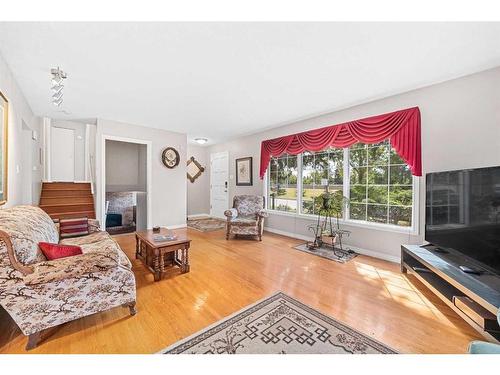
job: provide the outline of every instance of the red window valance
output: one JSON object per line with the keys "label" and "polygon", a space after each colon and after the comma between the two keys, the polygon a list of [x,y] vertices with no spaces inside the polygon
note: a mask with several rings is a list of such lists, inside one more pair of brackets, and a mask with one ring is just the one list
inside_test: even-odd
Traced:
{"label": "red window valance", "polygon": [[296,155],[305,151],[317,152],[330,147],[344,148],[359,142],[370,144],[377,143],[389,139],[392,147],[407,164],[410,168],[413,175],[422,176],[421,155],[421,127],[420,112],[418,107],[414,107],[389,113],[304,132],[264,141],[261,145],[261,155],[260,176],[262,180],[268,167],[271,157],[277,157],[285,153]]}

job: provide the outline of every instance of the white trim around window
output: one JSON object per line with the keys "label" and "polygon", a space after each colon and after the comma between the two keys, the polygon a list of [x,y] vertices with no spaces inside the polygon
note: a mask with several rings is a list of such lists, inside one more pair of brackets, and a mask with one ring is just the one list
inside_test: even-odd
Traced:
{"label": "white trim around window", "polygon": [[[390,232],[401,233],[412,235],[419,235],[420,209],[420,190],[421,178],[412,175],[412,225],[408,227],[357,220],[353,220],[349,218],[349,210],[346,210],[345,217],[339,220],[340,224],[353,227],[357,227],[369,229],[373,229]],[[307,214],[301,213],[302,209],[302,154],[297,155],[297,167],[298,171],[297,186],[297,213],[269,209],[268,195],[269,175],[270,168],[268,168],[263,180],[263,193],[266,198],[266,208],[271,215],[291,217],[313,221],[317,220],[317,215]],[[350,171],[349,162],[349,148],[344,148],[344,162],[343,166],[344,176],[349,176]],[[343,191],[345,197],[350,198],[350,178],[344,178]]]}

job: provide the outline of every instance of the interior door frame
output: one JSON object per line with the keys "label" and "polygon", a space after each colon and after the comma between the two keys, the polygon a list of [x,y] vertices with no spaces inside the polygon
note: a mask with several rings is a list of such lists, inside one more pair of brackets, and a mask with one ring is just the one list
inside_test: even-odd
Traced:
{"label": "interior door frame", "polygon": [[101,138],[101,184],[100,195],[101,217],[100,224],[102,230],[105,230],[105,222],[106,216],[105,211],[106,197],[105,199],[106,189],[106,140],[117,141],[146,145],[147,161],[146,171],[147,171],[146,187],[147,199],[147,229],[152,229],[152,141],[150,141],[139,139],[108,135],[103,134]]}
{"label": "interior door frame", "polygon": [[223,151],[221,152],[210,153],[210,157],[210,208],[209,213],[211,217],[214,217],[212,209],[212,173],[213,167],[212,169],[212,164],[214,156],[221,155],[226,155],[227,157],[227,178],[228,182],[226,198],[226,207],[229,207],[229,179],[230,171],[229,152],[227,151]]}

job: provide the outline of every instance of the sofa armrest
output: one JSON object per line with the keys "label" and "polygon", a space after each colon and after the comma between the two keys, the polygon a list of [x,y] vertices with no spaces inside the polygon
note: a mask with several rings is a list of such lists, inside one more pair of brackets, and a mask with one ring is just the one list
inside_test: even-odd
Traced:
{"label": "sofa armrest", "polygon": [[97,232],[101,230],[100,228],[100,224],[99,220],[93,219],[88,219],[88,223],[89,233],[92,233]]}
{"label": "sofa armrest", "polygon": [[231,219],[236,218],[238,215],[238,211],[236,209],[232,208],[225,211],[224,214],[228,219],[228,220]]}
{"label": "sofa armrest", "polygon": [[31,266],[33,272],[24,276],[23,281],[28,285],[48,283],[81,276],[87,274],[104,271],[110,268],[117,267],[119,264],[118,254],[113,252],[102,252],[96,251],[74,256],[67,257],[54,260],[37,263]]}

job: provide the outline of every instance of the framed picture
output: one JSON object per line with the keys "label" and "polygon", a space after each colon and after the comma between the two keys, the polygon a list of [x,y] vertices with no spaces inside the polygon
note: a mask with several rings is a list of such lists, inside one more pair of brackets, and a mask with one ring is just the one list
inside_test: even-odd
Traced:
{"label": "framed picture", "polygon": [[197,178],[203,173],[205,169],[195,158],[195,157],[191,156],[187,163],[187,169],[186,167],[187,173],[187,178],[192,182],[190,183],[194,183]]}
{"label": "framed picture", "polygon": [[8,126],[8,101],[4,95],[0,91],[0,205],[6,204],[7,200],[8,174],[7,172],[8,162],[8,136],[7,132]]}
{"label": "framed picture", "polygon": [[253,186],[253,174],[252,157],[246,157],[242,158],[236,159],[236,186]]}

